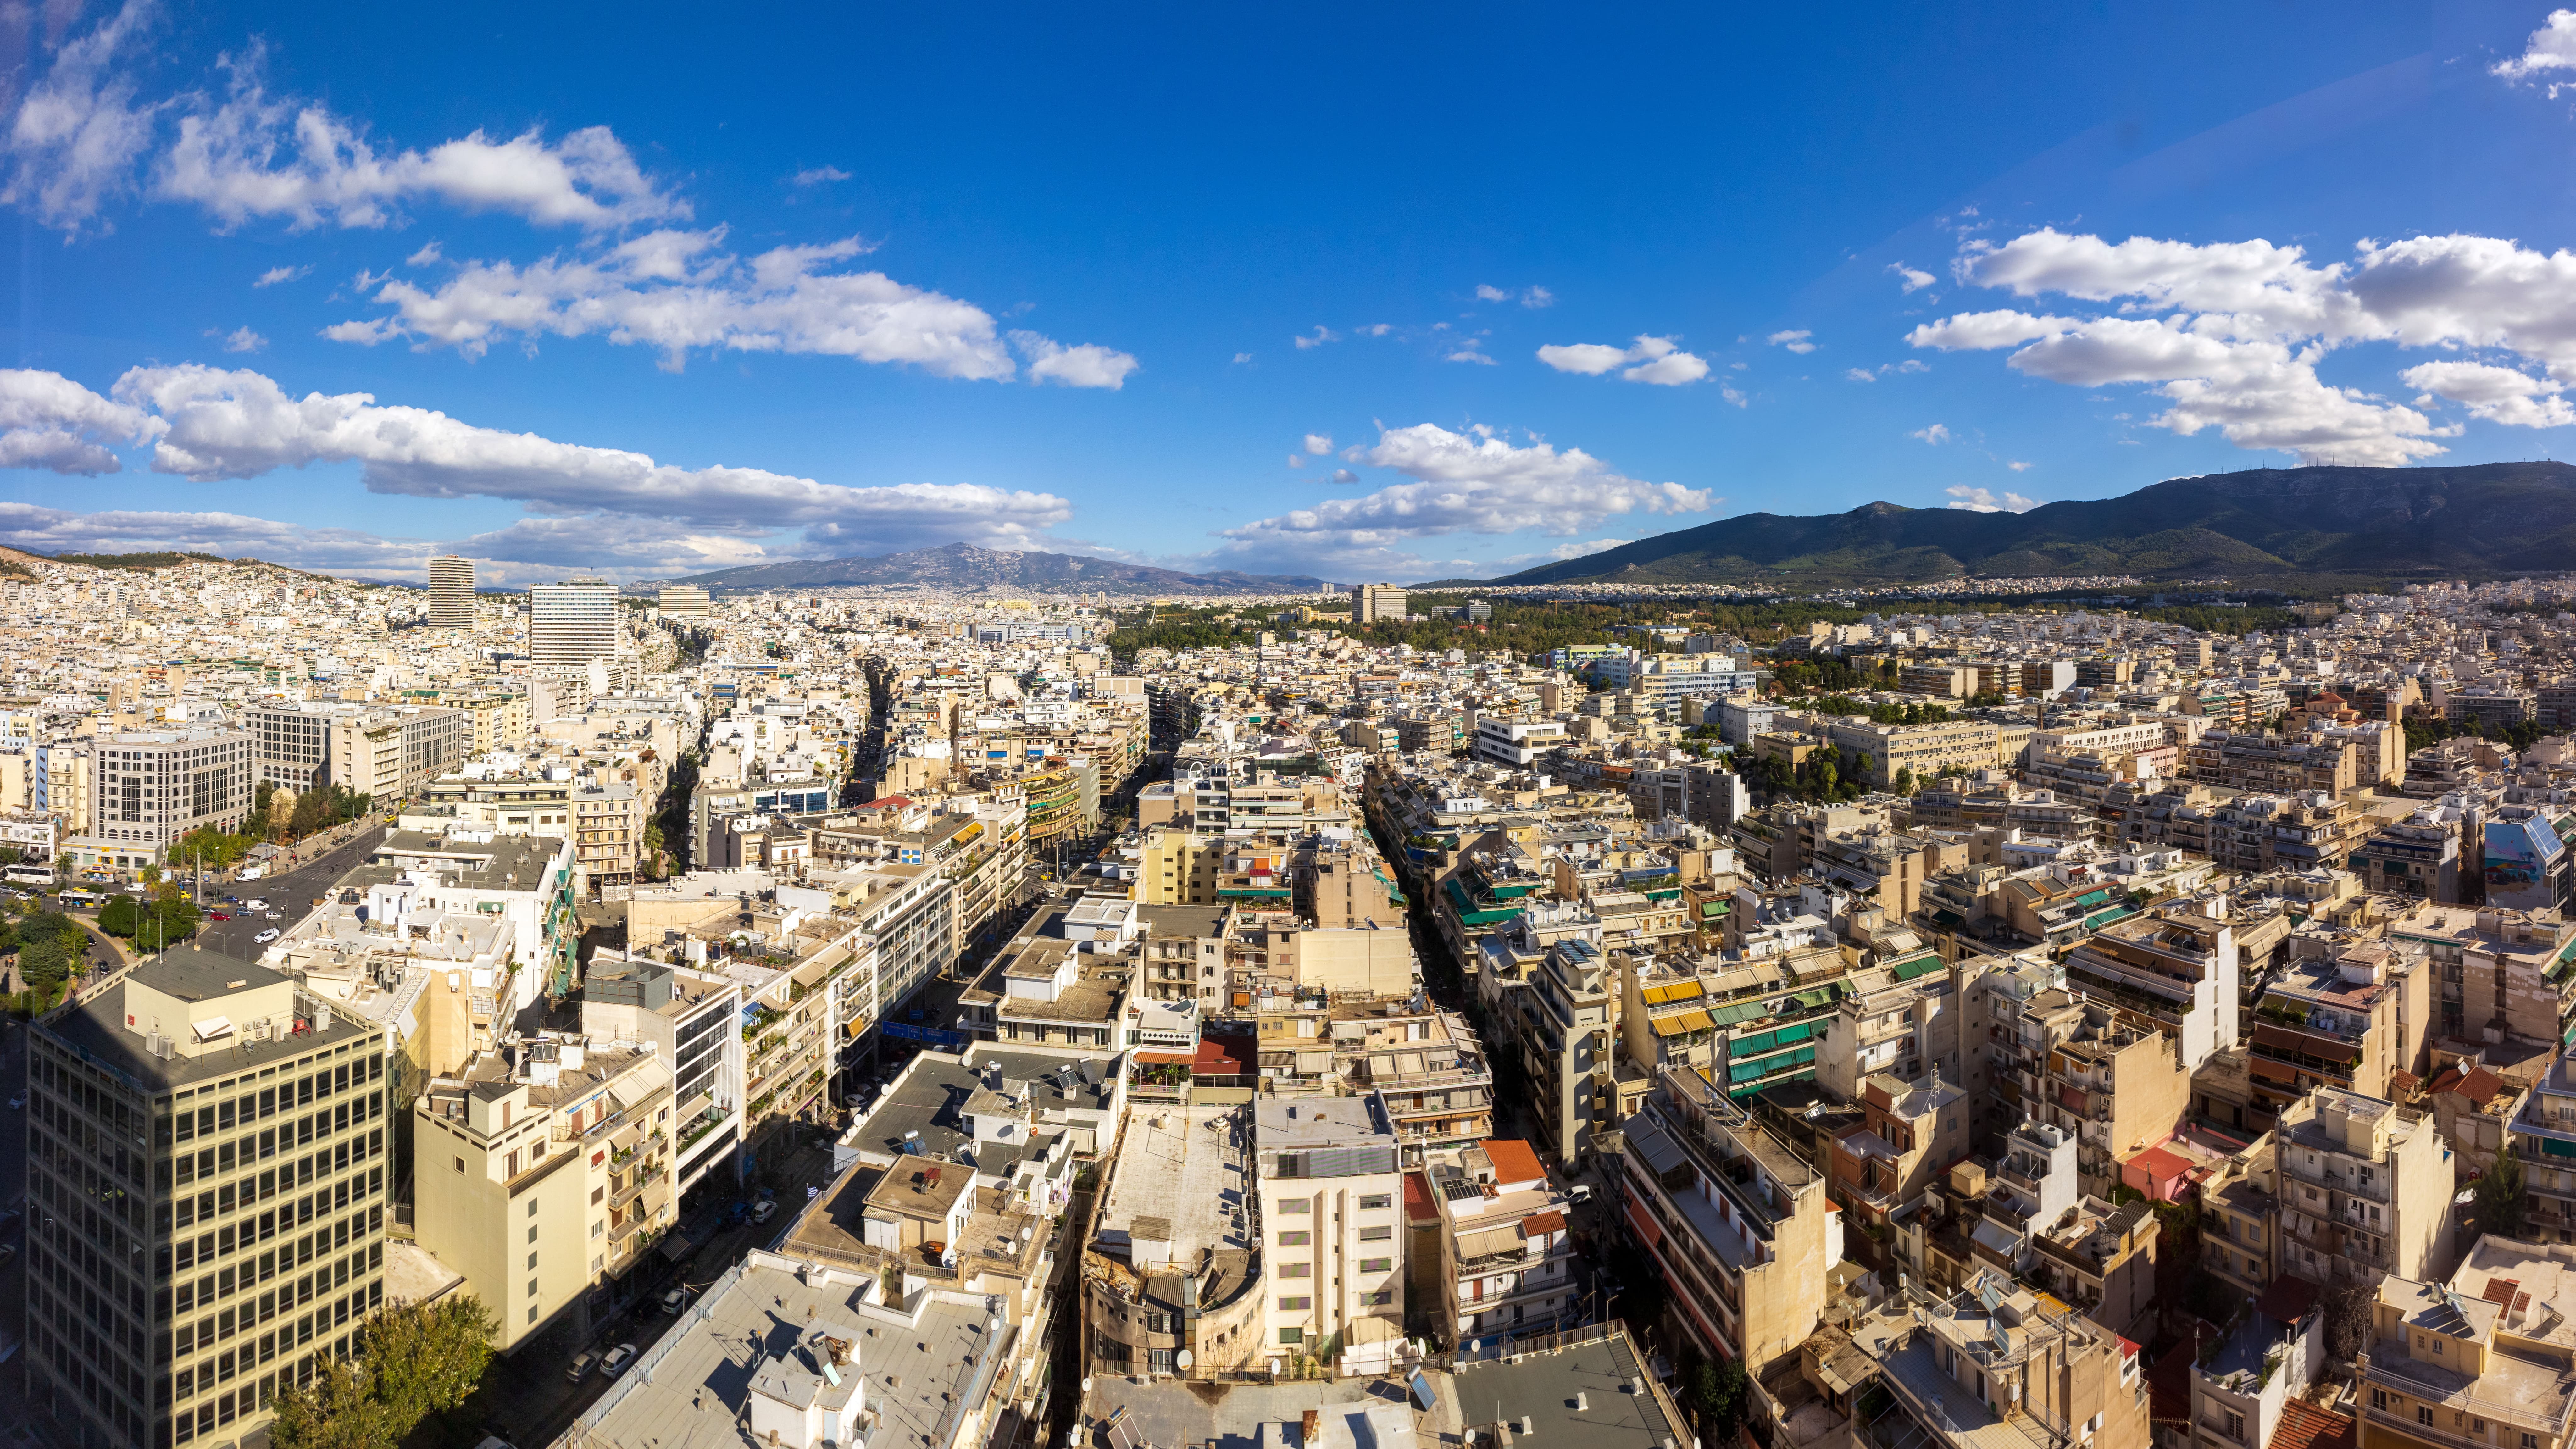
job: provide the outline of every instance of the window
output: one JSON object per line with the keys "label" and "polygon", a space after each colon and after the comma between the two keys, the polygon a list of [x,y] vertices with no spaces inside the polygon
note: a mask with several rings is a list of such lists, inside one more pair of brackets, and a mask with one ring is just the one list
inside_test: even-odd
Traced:
{"label": "window", "polygon": [[1390,1291],[1382,1290],[1361,1294],[1361,1302],[1366,1306],[1388,1306],[1392,1304],[1394,1294]]}
{"label": "window", "polygon": [[2225,1414],[2225,1432],[2228,1437],[2241,1443],[2245,1441],[2245,1422],[2242,1414],[2230,1411]]}
{"label": "window", "polygon": [[527,1208],[526,1215],[532,1218],[537,1216],[539,1205],[538,1201],[531,1199],[527,1204]]}
{"label": "window", "polygon": [[1280,1265],[1280,1275],[1284,1278],[1305,1278],[1311,1276],[1312,1263],[1297,1262]]}
{"label": "window", "polygon": [[1303,1341],[1303,1327],[1284,1327],[1279,1330],[1279,1343],[1290,1345],[1299,1344]]}
{"label": "window", "polygon": [[1278,1235],[1279,1245],[1284,1247],[1307,1246],[1311,1243],[1311,1232],[1303,1229],[1293,1231],[1281,1231]]}
{"label": "window", "polygon": [[527,1264],[528,1271],[535,1271],[537,1266],[537,1254],[533,1253],[528,1255]]}
{"label": "window", "polygon": [[2374,1387],[2370,1392],[2371,1406],[2376,1409],[2385,1410],[2389,1407],[2387,1393],[2383,1390]]}
{"label": "window", "polygon": [[2473,1433],[2482,1436],[2487,1433],[2487,1423],[2483,1418],[2473,1416],[2470,1421]]}
{"label": "window", "polygon": [[462,1157],[455,1157],[452,1159],[454,1170],[459,1173],[465,1172],[465,1164]]}
{"label": "window", "polygon": [[1363,1227],[1359,1233],[1359,1240],[1365,1242],[1379,1242],[1391,1240],[1392,1229],[1388,1226],[1378,1226],[1376,1227]]}
{"label": "window", "polygon": [[1280,1214],[1305,1214],[1311,1210],[1311,1201],[1304,1199],[1281,1200],[1276,1206]]}
{"label": "window", "polygon": [[531,1278],[526,1285],[526,1295],[532,1298],[538,1295],[539,1285],[537,1280]]}
{"label": "window", "polygon": [[1279,1310],[1287,1312],[1300,1312],[1311,1311],[1312,1301],[1311,1296],[1283,1296],[1278,1299]]}
{"label": "window", "polygon": [[2432,1410],[2429,1406],[2417,1405],[2416,1414],[2419,1424],[2429,1426],[2434,1423],[2434,1415]]}
{"label": "window", "polygon": [[1359,1196],[1357,1205],[1360,1210],[1382,1210],[1391,1207],[1391,1194],[1375,1194]]}
{"label": "window", "polygon": [[1391,1271],[1392,1263],[1391,1258],[1370,1258],[1360,1260],[1359,1271],[1365,1273],[1378,1273]]}

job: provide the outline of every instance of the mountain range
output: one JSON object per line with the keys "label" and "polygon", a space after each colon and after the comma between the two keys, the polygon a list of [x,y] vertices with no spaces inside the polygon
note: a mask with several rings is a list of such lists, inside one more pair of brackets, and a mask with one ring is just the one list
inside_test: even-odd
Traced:
{"label": "mountain range", "polygon": [[1282,594],[1319,592],[1325,581],[1313,576],[1254,575],[1229,570],[1200,575],[1091,557],[1035,551],[1004,551],[962,543],[873,557],[789,561],[732,568],[663,581],[742,590],[850,585],[911,586],[944,591],[985,589],[1124,595],[1195,594]]}
{"label": "mountain range", "polygon": [[1497,585],[1592,583],[1776,585],[1795,589],[1898,584],[1953,578],[2128,574],[2159,581],[2225,578],[2238,583],[2280,583],[2326,575],[2392,580],[2468,578],[2576,569],[2576,466],[2552,461],[2447,467],[2259,469],[2165,481],[2112,499],[2050,503],[2020,513],[1911,508],[1880,502],[1824,516],[1741,515],[1482,582]]}

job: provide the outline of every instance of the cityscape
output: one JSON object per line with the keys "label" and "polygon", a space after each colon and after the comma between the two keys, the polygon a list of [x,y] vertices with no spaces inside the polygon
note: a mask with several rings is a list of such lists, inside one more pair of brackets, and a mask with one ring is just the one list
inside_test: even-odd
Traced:
{"label": "cityscape", "polygon": [[2576,117],[2576,12],[2523,3],[1598,12],[1520,5],[1359,12],[746,10],[660,15],[53,0],[0,10],[0,243],[17,265],[0,376],[0,1449],[2576,1449],[2576,470],[2549,443],[2576,420],[2576,214],[2558,186]]}

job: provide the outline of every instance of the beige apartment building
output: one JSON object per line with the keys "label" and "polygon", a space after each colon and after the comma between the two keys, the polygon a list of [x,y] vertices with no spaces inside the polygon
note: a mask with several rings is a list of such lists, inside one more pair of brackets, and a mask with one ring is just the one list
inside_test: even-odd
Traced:
{"label": "beige apartment building", "polygon": [[419,1244],[457,1272],[498,1319],[495,1346],[507,1352],[580,1304],[593,1285],[631,1270],[674,1219],[672,1078],[668,1060],[636,1043],[549,1034],[481,1053],[455,1077],[434,1077],[414,1107],[415,1208]]}
{"label": "beige apartment building", "polygon": [[2275,1136],[2280,1206],[2279,1267],[2318,1283],[2369,1282],[2388,1274],[2415,1280],[2445,1277],[2453,1261],[2451,1200],[2457,1188],[2449,1157],[2431,1116],[2356,1093],[2323,1087],[2282,1112]]}
{"label": "beige apartment building", "polygon": [[2541,1247],[2489,1235],[2475,1242],[2455,1275],[2390,1275],[2377,1286],[2370,1343],[2359,1363],[2360,1449],[2561,1449],[2569,1435],[2571,1407],[2576,1406],[2565,1390],[2566,1365],[2576,1356],[2576,1323],[2557,1307],[2576,1292],[2576,1250],[2564,1245]]}

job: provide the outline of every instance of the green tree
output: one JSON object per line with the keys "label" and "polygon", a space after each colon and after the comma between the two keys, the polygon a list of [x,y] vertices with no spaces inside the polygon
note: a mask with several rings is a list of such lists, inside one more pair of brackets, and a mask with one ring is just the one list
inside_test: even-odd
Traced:
{"label": "green tree", "polygon": [[298,796],[289,816],[288,833],[291,838],[301,838],[326,827],[330,822],[330,803],[327,791],[321,787],[305,791]]}
{"label": "green tree", "polygon": [[133,897],[119,894],[108,901],[99,911],[98,927],[102,933],[117,937],[132,937],[141,916],[141,909]]}
{"label": "green tree", "polygon": [[2499,1152],[2495,1165],[2474,1183],[2479,1225],[2482,1231],[2515,1238],[2523,1237],[2527,1202],[2523,1174],[2518,1159],[2509,1151]]}
{"label": "green tree", "polygon": [[1739,1361],[1728,1358],[1718,1361],[1702,1360],[1693,1367],[1688,1388],[1689,1407],[1697,1418],[1703,1443],[1732,1444],[1744,1413],[1749,1383],[1748,1376]]}
{"label": "green tree", "polygon": [[493,1354],[489,1341],[498,1324],[476,1296],[462,1294],[432,1303],[397,1306],[370,1318],[362,1332],[360,1354],[354,1361],[326,1360],[322,1374],[311,1386],[291,1391],[281,1399],[271,1432],[274,1449],[395,1449],[427,1417],[454,1409],[472,1393]]}

